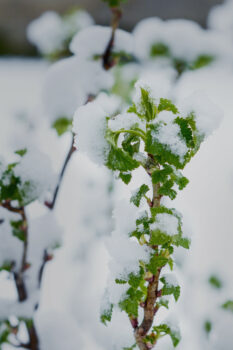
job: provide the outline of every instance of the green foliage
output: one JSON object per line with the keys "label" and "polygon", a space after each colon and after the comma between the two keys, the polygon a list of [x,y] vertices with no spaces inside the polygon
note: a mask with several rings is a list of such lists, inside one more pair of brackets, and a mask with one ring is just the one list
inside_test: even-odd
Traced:
{"label": "green foliage", "polygon": [[210,276],[208,281],[211,286],[216,289],[221,289],[223,285],[222,286],[222,282],[219,277],[215,275],[212,275]]}
{"label": "green foliage", "polygon": [[174,347],[176,347],[179,343],[181,339],[181,337],[179,329],[174,329],[170,326],[166,324],[161,324],[161,325],[153,327],[153,332],[154,330],[157,334],[157,336],[158,338],[165,335],[169,335],[172,341]]}
{"label": "green foliage", "polygon": [[[37,198],[32,198],[31,194],[33,193],[33,184],[29,180],[23,181],[20,177],[15,174],[15,168],[20,162],[27,152],[26,148],[15,152],[20,158],[20,160],[16,162],[10,163],[4,166],[0,164],[1,169],[0,188],[0,202],[7,201],[17,201],[20,206],[25,206]],[[30,196],[27,195],[30,194]]]}
{"label": "green foliage", "polygon": [[0,348],[1,350],[1,345],[8,343],[8,339],[11,333],[10,325],[8,320],[2,320],[4,321],[0,321]]}
{"label": "green foliage", "polygon": [[72,120],[65,117],[61,117],[61,118],[56,119],[52,126],[56,131],[58,135],[59,136],[63,135],[65,132],[70,131],[71,131],[72,127]]}
{"label": "green foliage", "polygon": [[140,203],[142,199],[146,194],[149,190],[149,187],[147,185],[143,184],[132,196],[130,200],[136,207],[139,207]]}
{"label": "green foliage", "polygon": [[100,318],[102,323],[105,325],[108,323],[106,322],[110,322],[112,317],[113,308],[113,304],[110,304],[109,307],[104,310],[103,311],[101,314]]}
{"label": "green foliage", "polygon": [[13,235],[19,239],[19,240],[24,241],[25,241],[25,231],[23,229],[24,222],[21,220],[17,220],[19,221],[11,221],[10,223],[12,227],[12,231]]}
{"label": "green foliage", "polygon": [[214,57],[210,55],[201,55],[197,57],[195,61],[191,64],[191,69],[195,70],[207,66],[213,62],[214,61]]}
{"label": "green foliage", "polygon": [[227,301],[220,306],[225,310],[229,311],[233,313],[233,300],[229,300]]}
{"label": "green foliage", "polygon": [[212,322],[210,320],[206,320],[204,323],[204,329],[207,335],[209,335],[212,329]]}
{"label": "green foliage", "polygon": [[169,111],[174,112],[172,113],[177,114],[179,112],[176,106],[168,99],[160,98],[160,101],[158,106],[158,110],[159,112],[162,111],[166,110]]}
{"label": "green foliage", "polygon": [[159,42],[157,43],[152,45],[150,53],[150,56],[154,58],[159,56],[163,56],[168,57],[170,56],[170,51],[168,47],[168,46],[161,42]]}
{"label": "green foliage", "polygon": [[132,177],[131,173],[124,172],[120,172],[119,177],[125,184],[129,184],[129,181],[130,183]]}
{"label": "green foliage", "polygon": [[137,161],[132,158],[128,153],[123,150],[113,146],[111,146],[111,148],[108,154],[108,158],[106,164],[111,170],[120,170],[118,171],[123,172],[130,171],[136,169],[139,165]]}
{"label": "green foliage", "polygon": [[161,277],[160,280],[164,285],[163,286],[162,291],[162,295],[173,295],[176,302],[177,301],[178,301],[180,294],[180,286],[178,285],[173,285],[167,282],[165,277]]}
{"label": "green foliage", "polygon": [[[195,112],[183,116],[171,100],[161,98],[157,104],[147,89],[141,88],[139,102],[131,106],[127,112],[133,114],[132,125],[130,115],[126,115],[126,124],[120,122],[117,130],[108,129],[108,122],[110,118],[107,118],[106,140],[109,146],[106,156],[106,164],[111,170],[116,171],[124,183],[129,183],[136,168],[142,167],[151,181],[151,187],[142,182],[130,200],[136,207],[140,207],[141,199],[145,198],[149,207],[146,211],[140,214],[136,221],[135,229],[127,234],[132,238],[145,247],[148,252],[148,258],[144,261],[138,261],[139,267],[138,275],[132,272],[122,278],[116,278],[115,283],[119,285],[124,285],[124,294],[118,304],[121,310],[126,312],[132,322],[138,323],[139,307],[145,308],[148,295],[148,287],[155,281],[163,283],[161,290],[157,284],[156,297],[154,304],[155,313],[162,307],[169,308],[169,302],[162,297],[173,295],[176,302],[180,295],[180,286],[164,275],[160,278],[160,273],[166,267],[173,271],[173,252],[176,247],[190,248],[190,240],[182,234],[182,217],[175,209],[160,205],[160,198],[166,196],[172,199],[176,197],[178,190],[183,190],[188,183],[188,179],[184,176],[181,171],[199,149],[204,136],[198,132],[195,121]],[[187,150],[183,157],[177,154],[166,144],[161,142],[160,133],[161,126],[166,129],[167,123],[174,124],[176,132],[177,142],[182,142]],[[145,334],[143,341],[147,342],[153,346],[158,339],[165,335],[170,335],[174,346],[178,345],[180,338],[179,332],[166,325],[160,325],[152,328],[154,332]],[[171,233],[167,227],[163,227],[163,220],[168,220],[176,226]],[[103,321],[110,320],[112,308],[105,314]],[[160,116],[163,111],[170,112],[168,116],[164,113]],[[151,198],[149,192],[150,187],[153,193]],[[125,124],[128,129],[123,129]]]}

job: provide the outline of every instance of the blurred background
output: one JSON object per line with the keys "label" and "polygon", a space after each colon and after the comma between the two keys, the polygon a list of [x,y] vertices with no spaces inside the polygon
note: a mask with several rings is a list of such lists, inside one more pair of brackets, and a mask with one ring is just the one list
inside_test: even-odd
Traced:
{"label": "blurred background", "polygon": [[[0,55],[36,55],[35,49],[27,42],[25,33],[28,23],[33,19],[37,17],[46,10],[54,10],[62,14],[73,6],[78,6],[87,10],[95,19],[98,24],[108,24],[110,19],[109,10],[107,6],[98,0],[0,0]],[[224,0],[143,0],[129,0],[124,7],[124,15],[121,22],[121,27],[130,30],[140,19],[151,16],[158,16],[164,19],[169,18],[183,18],[195,20],[205,27],[208,12],[212,6],[222,3]]]}

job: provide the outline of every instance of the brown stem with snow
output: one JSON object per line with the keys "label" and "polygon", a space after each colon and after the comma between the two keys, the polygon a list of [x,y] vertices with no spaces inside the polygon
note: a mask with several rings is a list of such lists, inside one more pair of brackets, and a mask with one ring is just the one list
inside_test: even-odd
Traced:
{"label": "brown stem with snow", "polygon": [[[162,268],[158,268],[156,274],[151,277],[147,287],[147,297],[145,302],[143,306],[144,312],[144,316],[142,321],[140,325],[135,328],[134,334],[136,342],[140,350],[148,350],[156,344],[156,339],[153,345],[147,345],[145,338],[152,327],[156,312],[158,311],[158,307],[156,305],[156,301],[159,295],[159,279]],[[149,205],[155,208],[160,206],[161,195],[158,193],[160,186],[159,182],[158,184],[153,184],[153,194],[152,199]],[[152,155],[148,155],[148,163],[154,163],[154,159]],[[149,167],[145,170],[147,170],[148,175],[151,176],[151,168]]]}

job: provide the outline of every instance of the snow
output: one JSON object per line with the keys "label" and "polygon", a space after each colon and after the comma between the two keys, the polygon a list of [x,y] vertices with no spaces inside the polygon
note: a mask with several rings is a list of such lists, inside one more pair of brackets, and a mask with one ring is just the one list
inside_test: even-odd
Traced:
{"label": "snow", "polygon": [[16,271],[19,266],[20,266],[23,246],[21,241],[16,237],[13,235],[12,230],[11,221],[17,221],[21,219],[21,217],[17,214],[10,213],[5,209],[1,207],[0,208],[0,219],[4,221],[0,224],[0,238],[1,242],[0,249],[0,266],[1,266],[5,263],[10,263],[14,262],[15,266],[14,264]]}
{"label": "snow", "polygon": [[[111,36],[111,27],[105,27],[98,25],[94,25],[96,26],[91,26],[83,30],[76,34],[71,42],[70,47],[71,52],[80,57],[91,59],[95,56],[102,56],[107,46]],[[130,54],[133,53],[133,39],[131,34],[121,29],[117,29],[115,35],[114,45],[113,49],[113,53],[126,52]]]}
{"label": "snow", "polygon": [[36,199],[38,199],[42,201],[45,200],[46,196],[49,191],[53,190],[55,181],[55,177],[50,161],[49,157],[36,149],[34,150],[32,146],[20,160],[19,164],[16,165],[14,169],[14,174],[21,179],[21,183],[20,187],[22,192],[24,196],[24,202],[27,203]]}
{"label": "snow", "polygon": [[72,37],[78,32],[83,29],[94,24],[94,20],[86,11],[82,10],[75,10],[70,13],[65,15],[62,18],[56,11],[49,11],[45,12],[39,17],[35,19],[28,25],[27,32],[27,36],[29,41],[36,46],[39,52],[44,55],[49,55],[66,49],[67,44]]}
{"label": "snow", "polygon": [[69,58],[61,60],[53,65],[52,65],[47,74],[44,85],[43,93],[44,109],[48,117],[53,122],[60,117],[64,117],[71,119],[77,107],[83,105],[87,100],[90,95],[96,95],[100,90],[109,89],[113,84],[113,78],[110,73],[104,70],[99,62],[87,62],[74,56]]}
{"label": "snow", "polygon": [[197,91],[182,101],[180,106],[178,107],[183,115],[186,116],[193,112],[195,116],[196,124],[198,131],[206,136],[208,136],[212,134],[214,130],[215,130],[219,127],[221,122],[223,118],[223,113],[221,109],[216,104],[212,102],[205,92]]}
{"label": "snow", "polygon": [[160,213],[156,215],[156,221],[152,224],[150,226],[151,230],[154,231],[158,230],[170,236],[172,236],[178,234],[178,225],[179,223],[177,217],[176,217],[173,215],[165,213]]}
{"label": "snow", "polygon": [[231,1],[225,1],[221,4],[213,6],[211,9],[208,16],[208,27],[230,37],[232,40],[233,20],[233,16],[232,18],[233,10],[233,2]]}
{"label": "snow", "polygon": [[101,165],[105,163],[105,155],[108,149],[108,144],[104,137],[106,128],[106,122],[107,112],[95,101],[88,103],[85,105],[78,108],[75,113],[74,118],[73,127],[73,131],[75,134],[75,147],[80,151],[88,155],[89,158],[96,163]]}
{"label": "snow", "polygon": [[29,41],[37,46],[39,51],[43,54],[49,54],[59,50],[63,49],[63,42],[65,38],[63,29],[63,25],[61,17],[57,13],[53,11],[48,11],[43,13],[40,17],[31,22],[28,27],[27,34]]}
{"label": "snow", "polygon": [[[157,17],[144,19],[137,24],[133,32],[135,39],[135,51],[137,56],[142,60],[161,60],[166,61],[169,65],[169,57],[184,60],[188,62],[192,62],[202,55],[212,55],[215,57],[223,59],[224,56],[232,56],[233,50],[229,45],[229,41],[225,38],[218,35],[218,33],[214,33],[203,29],[196,23],[192,21],[183,19],[175,19],[163,21]],[[154,44],[164,44],[168,51],[165,56],[159,55],[155,57],[151,57],[151,50]],[[192,45],[190,45],[190,38],[192,38]]]}
{"label": "snow", "polygon": [[165,280],[167,285],[170,287],[170,286],[174,286],[175,287],[179,285],[175,275],[174,273],[166,273],[168,274],[163,274],[162,276]]}
{"label": "snow", "polygon": [[110,119],[108,123],[108,127],[113,131],[121,130],[122,129],[129,130],[133,125],[138,124],[140,128],[144,129],[144,127],[138,116],[134,113],[124,113],[116,116],[112,119]]}
{"label": "snow", "polygon": [[81,30],[94,24],[94,20],[91,15],[87,12],[83,10],[79,9],[80,10],[75,11],[70,14],[64,16],[64,29],[67,38],[72,38],[75,34]]}
{"label": "snow", "polygon": [[153,124],[156,125],[159,121],[160,125],[156,131],[152,130],[151,134],[153,139],[164,145],[173,153],[179,156],[182,161],[184,157],[188,150],[184,140],[181,139],[180,134],[180,127],[176,124],[174,122],[174,117],[175,117],[173,113],[169,111],[161,111]]}

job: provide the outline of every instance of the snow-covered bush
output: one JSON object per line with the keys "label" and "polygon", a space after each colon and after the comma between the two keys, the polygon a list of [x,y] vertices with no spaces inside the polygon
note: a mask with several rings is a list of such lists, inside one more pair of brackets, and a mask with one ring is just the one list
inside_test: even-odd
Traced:
{"label": "snow-covered bush", "polygon": [[[33,350],[94,349],[131,350],[135,348],[146,350],[159,347],[163,350],[176,346],[180,349],[231,349],[229,326],[232,322],[232,296],[223,275],[210,265],[214,261],[222,270],[220,259],[216,261],[221,243],[219,232],[225,237],[224,249],[228,251],[224,256],[224,266],[230,263],[230,244],[225,243],[230,231],[223,228],[223,222],[231,223],[231,212],[222,209],[225,198],[231,199],[231,191],[222,190],[231,180],[222,174],[226,164],[222,155],[230,150],[228,143],[231,137],[230,116],[232,109],[233,69],[233,52],[230,35],[222,35],[230,26],[230,15],[225,27],[218,25],[218,10],[213,10],[209,21],[211,29],[205,30],[193,21],[150,18],[140,21],[131,33],[118,28],[123,0],[105,0],[113,13],[111,27],[95,25],[93,19],[82,9],[62,16],[50,11],[31,23],[28,29],[28,37],[44,57],[59,60],[48,67],[42,88],[41,102],[37,103],[27,126],[20,141],[20,147],[4,151],[10,158],[0,158],[0,238],[0,278],[11,285],[12,294],[0,297],[0,349],[24,348]],[[187,212],[191,218],[191,230],[202,234],[196,255],[189,254],[184,261],[184,253],[190,246],[190,228],[186,220]],[[219,139],[213,131],[219,127],[223,113],[219,107],[230,117],[220,130],[226,137]],[[7,142],[18,143],[18,119]],[[218,239],[212,258],[211,253],[214,232]],[[231,7],[229,0],[221,9]],[[58,175],[54,175],[53,166],[55,162]],[[8,111],[0,106],[0,115]],[[178,323],[184,334],[182,341]],[[28,91],[25,98],[29,104]]]}

